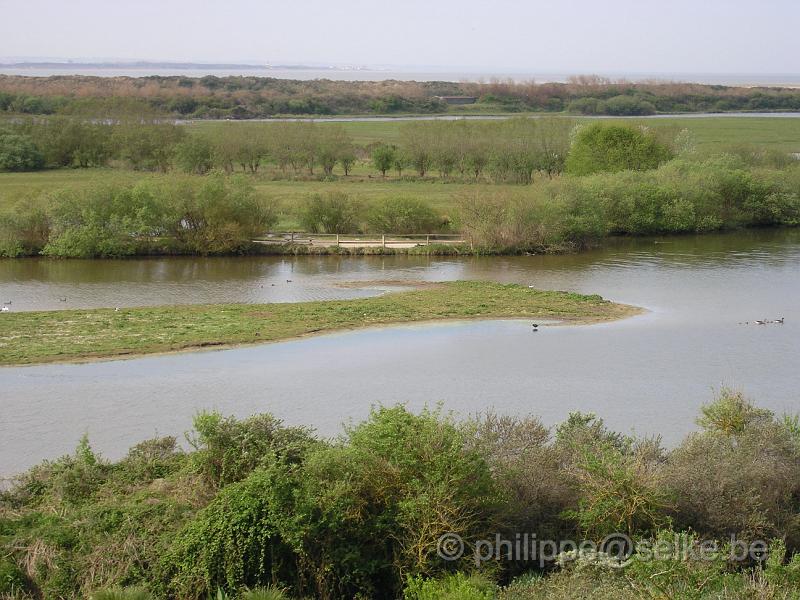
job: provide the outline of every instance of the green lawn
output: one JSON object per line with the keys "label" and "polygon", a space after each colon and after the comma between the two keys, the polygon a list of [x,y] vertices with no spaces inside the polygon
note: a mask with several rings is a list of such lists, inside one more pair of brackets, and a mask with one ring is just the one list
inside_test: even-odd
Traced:
{"label": "green lawn", "polygon": [[612,303],[599,297],[572,293],[533,290],[521,285],[460,281],[437,284],[427,284],[414,291],[397,292],[366,299],[256,305],[246,304],[171,306],[148,308],[105,309],[7,313],[0,318],[0,364],[21,364],[97,358],[180,350],[216,346],[274,341],[329,331],[395,323],[457,318],[550,318],[581,322],[591,322],[612,320],[638,313],[636,308]]}

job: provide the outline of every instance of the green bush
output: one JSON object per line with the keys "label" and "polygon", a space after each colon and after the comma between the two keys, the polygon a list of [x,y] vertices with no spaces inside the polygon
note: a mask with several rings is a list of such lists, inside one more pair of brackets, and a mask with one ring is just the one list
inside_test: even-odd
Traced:
{"label": "green bush", "polygon": [[578,131],[572,144],[566,162],[566,172],[576,175],[586,175],[601,172],[614,172],[628,170],[642,171],[653,169],[672,158],[672,151],[666,146],[662,144],[650,133],[642,129],[618,125],[595,124],[582,126]]}
{"label": "green bush", "polygon": [[0,132],[0,171],[31,171],[40,169],[44,167],[44,157],[34,144],[30,137]]}
{"label": "green bush", "polygon": [[421,577],[409,578],[403,593],[404,600],[494,600],[496,596],[496,585],[491,581],[478,575],[469,575],[460,572],[445,576],[441,579],[425,579]]}
{"label": "green bush", "polygon": [[369,231],[380,233],[397,233],[401,234],[422,233],[428,233],[438,231],[442,226],[442,220],[431,207],[421,200],[413,198],[395,198],[385,200],[369,208],[367,215],[367,223]]}
{"label": "green bush", "polygon": [[316,194],[306,201],[299,216],[300,223],[305,230],[312,233],[345,234],[358,232],[360,228],[360,205],[343,192],[331,192],[325,195]]}

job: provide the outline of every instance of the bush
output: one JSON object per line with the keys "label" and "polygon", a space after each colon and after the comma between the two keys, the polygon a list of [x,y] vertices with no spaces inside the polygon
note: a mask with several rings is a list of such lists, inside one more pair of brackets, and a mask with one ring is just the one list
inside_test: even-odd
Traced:
{"label": "bush", "polygon": [[567,172],[576,175],[585,175],[601,172],[613,172],[627,170],[636,170],[640,171],[654,169],[671,158],[672,154],[670,149],[657,141],[653,135],[644,130],[625,126],[596,123],[579,129],[572,144],[566,163]]}
{"label": "bush", "polygon": [[386,200],[370,207],[367,216],[368,229],[373,232],[380,233],[393,233],[404,234],[434,232],[442,228],[442,219],[424,202],[418,199],[408,198],[395,198]]}
{"label": "bush", "polygon": [[45,166],[44,157],[28,136],[5,133],[0,132],[0,171],[4,170],[9,171],[31,171],[41,169]]}
{"label": "bush", "polygon": [[404,600],[493,600],[496,596],[496,586],[492,581],[477,575],[469,576],[459,572],[454,574],[445,576],[441,579],[425,579],[421,577],[409,578],[403,594]]}
{"label": "bush", "polygon": [[669,457],[664,474],[664,484],[675,499],[674,520],[679,527],[692,529],[703,535],[724,539],[734,535],[739,539],[748,540],[784,537],[792,551],[800,550],[800,523],[796,516],[800,510],[800,449],[793,431],[768,411],[755,408],[739,394],[725,389],[715,403],[704,407],[699,423],[706,430],[690,435]]}
{"label": "bush", "polygon": [[218,488],[243,479],[262,464],[271,464],[275,459],[295,464],[315,445],[309,429],[298,427],[284,427],[282,422],[268,414],[257,415],[241,421],[230,417],[225,418],[217,413],[202,413],[194,418],[195,433],[189,440],[195,451],[192,455],[192,462],[195,468],[209,484]]}
{"label": "bush", "polygon": [[336,234],[357,233],[359,229],[359,218],[360,206],[345,193],[337,192],[331,192],[324,196],[317,194],[308,199],[301,210],[300,221],[303,228],[307,231],[313,233],[323,233]]}

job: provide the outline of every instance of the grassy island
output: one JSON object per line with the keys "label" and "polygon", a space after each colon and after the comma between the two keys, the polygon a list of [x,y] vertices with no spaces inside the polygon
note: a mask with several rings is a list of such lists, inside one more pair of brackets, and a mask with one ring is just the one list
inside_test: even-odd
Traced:
{"label": "grassy island", "polygon": [[596,295],[530,289],[522,285],[459,281],[424,285],[410,291],[401,291],[366,299],[268,304],[187,305],[158,307],[6,313],[0,319],[0,364],[21,364],[94,359],[283,340],[318,333],[388,324],[445,319],[489,318],[547,318],[586,323],[616,319],[638,313],[637,308],[612,303]]}

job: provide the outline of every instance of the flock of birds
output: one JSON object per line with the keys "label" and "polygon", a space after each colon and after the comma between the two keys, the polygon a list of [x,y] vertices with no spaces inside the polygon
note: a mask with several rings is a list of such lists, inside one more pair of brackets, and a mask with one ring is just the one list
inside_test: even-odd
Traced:
{"label": "flock of birds", "polygon": [[[760,325],[775,324],[784,324],[784,317],[774,320],[762,319],[753,321],[752,324]],[[742,325],[748,325],[752,323],[750,321],[746,321],[738,324]]]}

